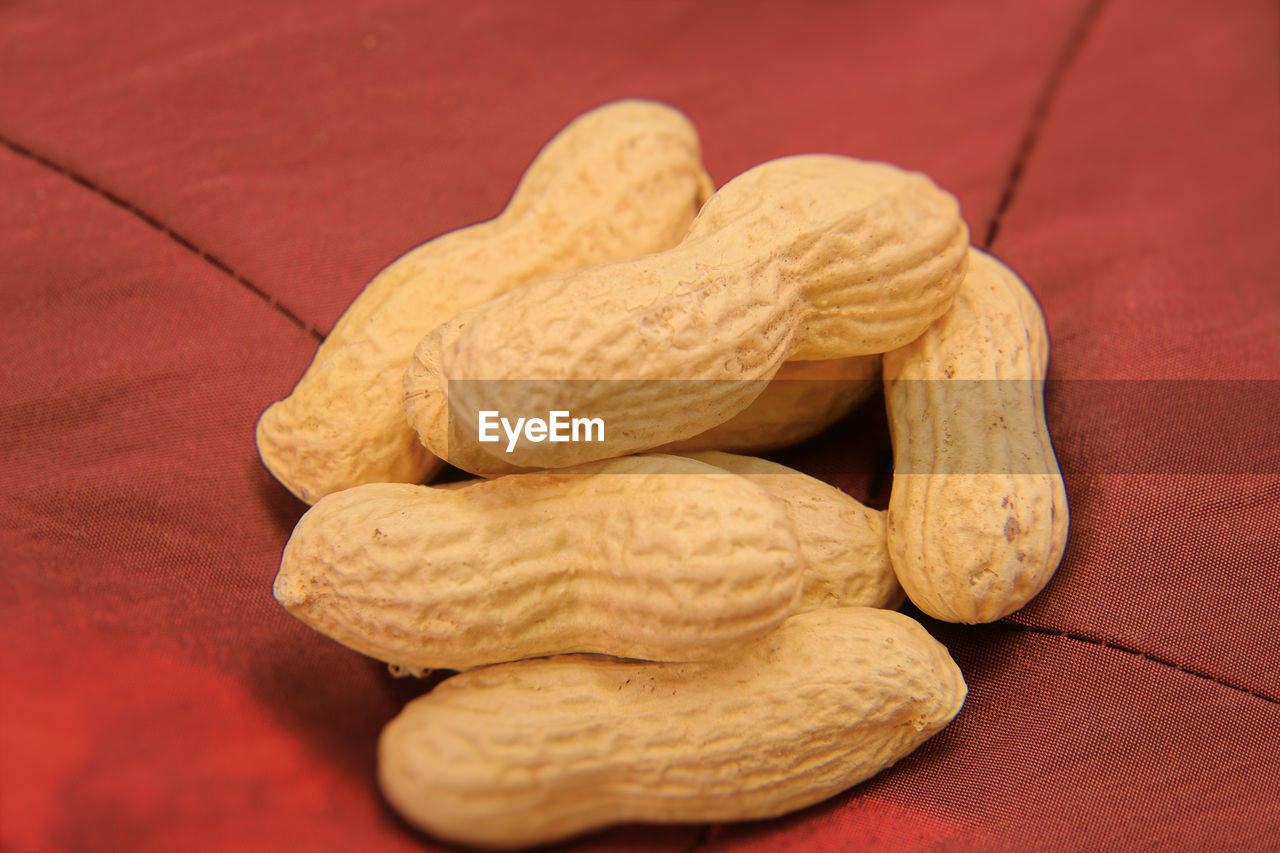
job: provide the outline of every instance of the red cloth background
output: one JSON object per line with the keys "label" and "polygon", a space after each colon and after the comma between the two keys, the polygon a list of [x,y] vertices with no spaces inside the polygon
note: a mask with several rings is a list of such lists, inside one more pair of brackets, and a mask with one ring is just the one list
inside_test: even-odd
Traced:
{"label": "red cloth background", "polygon": [[[497,214],[535,151],[573,115],[618,96],[653,96],[685,109],[701,131],[708,168],[720,183],[766,158],[832,150],[924,170],[960,198],[976,239],[1018,270],[1041,298],[1053,341],[1049,417],[1072,504],[1071,540],[1057,577],[1029,607],[994,626],[928,624],[964,669],[971,696],[954,724],[890,771],[825,803],[779,820],[711,827],[617,828],[567,845],[577,851],[1276,849],[1280,832],[1280,406],[1280,7],[1269,0],[872,2],[361,2],[0,3],[0,372],[3,378],[0,519],[0,847],[7,851],[417,850],[438,848],[383,806],[372,779],[379,727],[420,690],[289,618],[269,594],[280,551],[302,509],[257,462],[252,427],[263,407],[289,391],[337,316],[379,267],[434,235]],[[872,408],[783,458],[883,506],[883,415]],[[1226,379],[1245,381],[1229,406],[1214,402]]]}

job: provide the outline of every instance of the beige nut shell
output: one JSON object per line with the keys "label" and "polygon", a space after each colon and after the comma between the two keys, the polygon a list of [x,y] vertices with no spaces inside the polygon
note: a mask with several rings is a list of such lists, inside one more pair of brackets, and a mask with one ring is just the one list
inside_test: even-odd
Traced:
{"label": "beige nut shell", "polygon": [[905,598],[887,551],[884,513],[870,508],[835,487],[783,465],[760,458],[712,451],[683,454],[747,479],[785,504],[796,530],[805,565],[804,588],[794,612],[834,606],[865,606],[896,610]]}
{"label": "beige nut shell", "polygon": [[895,452],[895,470],[887,527],[889,552],[901,583],[914,604],[934,618],[963,623],[991,622],[1021,607],[1042,589],[1056,569],[1065,546],[1069,516],[1066,495],[1045,422],[1043,388],[1048,356],[1048,337],[1041,312],[1029,290],[1012,271],[988,255],[973,249],[967,275],[952,309],[915,342],[884,356],[886,397]]}
{"label": "beige nut shell", "polygon": [[281,483],[307,504],[340,489],[371,482],[422,482],[442,466],[405,424],[401,394],[403,369],[421,336],[465,308],[555,273],[668,248],[679,241],[712,188],[701,162],[698,135],[680,112],[654,101],[628,100],[608,104],[576,118],[548,143],[532,163],[503,212],[495,219],[448,233],[410,251],[378,274],[345,312],[290,396],[266,409],[257,426],[257,439],[261,460]]}
{"label": "beige nut shell", "polygon": [[[955,199],[918,173],[835,155],[803,155],[767,162],[733,179],[708,201],[680,245],[666,251],[552,277],[461,312],[422,339],[405,374],[406,415],[426,446],[459,467],[486,477],[530,467],[558,467],[658,447],[705,432],[746,408],[787,360],[831,359],[882,352],[910,342],[949,307],[963,274],[969,236]],[[605,421],[606,439],[598,443],[523,444],[508,454],[474,441],[479,411],[538,417],[557,409]]]}
{"label": "beige nut shell", "polygon": [[771,630],[790,613],[803,587],[803,558],[787,508],[757,486],[691,459],[657,455],[610,460],[567,471],[524,474],[447,490],[403,484],[368,484],[325,497],[300,520],[284,552],[273,590],[278,601],[304,623],[351,648],[413,673],[438,668],[458,669],[561,652],[597,652],[642,659],[695,660],[721,655]]}
{"label": "beige nut shell", "polygon": [[845,416],[874,393],[881,386],[881,356],[871,355],[815,361],[787,361],[746,409],[724,422],[698,435],[657,448],[661,452],[682,453],[711,450],[753,454],[769,452],[797,444],[821,433]]}
{"label": "beige nut shell", "polygon": [[615,823],[732,821],[776,816],[825,799],[894,764],[946,725],[958,713],[966,693],[962,675],[946,651],[918,623],[896,612],[848,606],[798,614],[736,656],[700,664],[645,664],[596,656],[574,655],[488,667],[450,678],[406,707],[383,731],[378,747],[378,777],[386,798],[411,823],[441,838],[486,848],[505,849],[553,841]]}

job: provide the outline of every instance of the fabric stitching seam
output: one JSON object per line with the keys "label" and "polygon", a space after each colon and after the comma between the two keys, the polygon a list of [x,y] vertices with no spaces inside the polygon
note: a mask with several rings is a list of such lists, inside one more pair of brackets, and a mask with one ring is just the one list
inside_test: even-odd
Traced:
{"label": "fabric stitching seam", "polygon": [[989,250],[993,244],[1022,179],[1027,163],[1039,140],[1040,133],[1067,72],[1074,63],[1087,36],[1092,31],[1106,0],[1090,0],[1072,28],[1062,49],[1052,66],[1033,107],[1027,127],[1020,140],[996,206],[988,223],[982,247]]}
{"label": "fabric stitching seam", "polygon": [[1170,660],[1102,639],[1096,639],[1072,633],[1068,631],[1004,621],[991,623],[996,627],[1011,631],[1063,638],[1124,653],[1144,659],[1160,666],[1190,675],[1273,704],[1280,705],[1280,698],[1199,670],[1193,669]]}
{"label": "fabric stitching seam", "polygon": [[96,183],[87,177],[1,134],[0,144],[19,156],[65,177],[134,217],[224,274],[266,303],[271,308],[317,341],[323,342],[325,335],[278,299],[218,258],[137,205]]}

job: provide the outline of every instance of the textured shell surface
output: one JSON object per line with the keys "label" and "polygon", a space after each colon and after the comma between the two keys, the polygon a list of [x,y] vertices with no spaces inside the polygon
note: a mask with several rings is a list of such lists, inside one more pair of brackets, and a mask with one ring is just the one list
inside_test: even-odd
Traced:
{"label": "textured shell surface", "polygon": [[[705,432],[747,408],[787,360],[824,360],[883,352],[911,341],[948,308],[965,270],[968,234],[955,200],[922,175],[837,155],[804,155],[767,162],[730,181],[706,203],[682,243],[668,250],[552,277],[461,312],[422,339],[404,376],[406,415],[428,449],[471,472],[488,476],[524,467],[555,467],[657,447]],[[529,413],[563,410],[601,419],[610,427],[603,443],[523,445],[500,457],[473,441],[480,410]]]}
{"label": "textured shell surface", "polygon": [[657,448],[661,452],[682,453],[709,450],[756,454],[792,446],[819,434],[847,415],[881,387],[881,356],[872,355],[813,361],[787,361],[746,409],[703,433]]}
{"label": "textured shell surface", "polygon": [[893,764],[941,729],[958,713],[966,693],[963,677],[943,647],[912,619],[889,610],[840,606],[797,615],[735,656],[697,664],[643,663],[581,654],[481,668],[446,680],[436,690],[410,703],[385,729],[379,743],[379,781],[390,803],[412,823],[442,838],[498,849],[552,841],[614,823],[727,821],[769,817],[798,809],[836,794]]}
{"label": "textured shell surface", "polygon": [[821,607],[860,606],[896,609],[905,599],[888,554],[883,512],[869,508],[835,487],[793,469],[765,459],[721,452],[706,451],[684,454],[688,457],[746,478],[785,504],[795,527],[805,563],[803,592],[794,609],[797,613]]}
{"label": "textured shell surface", "polygon": [[683,114],[657,102],[630,100],[608,104],[578,117],[552,139],[533,161],[504,211],[495,219],[448,233],[408,252],[377,275],[342,316],[290,396],[266,409],[256,428],[260,457],[276,478],[308,504],[328,493],[367,482],[421,482],[441,466],[405,423],[401,395],[404,366],[422,335],[460,310],[552,274],[667,248],[679,242],[712,186],[701,164],[698,137]]}
{"label": "textured shell surface", "polygon": [[643,659],[692,660],[713,657],[750,641],[777,625],[790,613],[803,587],[803,557],[786,506],[759,487],[692,459],[656,455],[612,460],[563,471],[515,475],[459,488],[370,483],[325,497],[302,517],[284,552],[273,590],[278,601],[304,623],[351,648],[413,673],[438,668],[458,669],[561,652],[596,652]]}
{"label": "textured shell surface", "polygon": [[886,394],[895,453],[895,472],[888,517],[888,544],[895,569],[912,602],[936,619],[972,623],[993,621],[1023,606],[1043,588],[1056,570],[1065,546],[1068,522],[1067,498],[1045,421],[1043,390],[1049,340],[1041,312],[1029,290],[1013,272],[990,256],[973,249],[968,272],[952,310],[912,344],[884,356]]}

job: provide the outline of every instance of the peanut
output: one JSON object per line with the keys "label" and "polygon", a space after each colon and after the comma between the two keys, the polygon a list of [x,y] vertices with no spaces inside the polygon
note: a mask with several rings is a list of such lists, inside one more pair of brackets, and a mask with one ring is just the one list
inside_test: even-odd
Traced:
{"label": "peanut", "polygon": [[325,497],[304,514],[285,549],[273,592],[282,605],[309,626],[354,649],[412,673],[435,668],[462,668],[568,651],[597,652],[644,659],[691,660],[719,655],[772,629],[789,614],[802,588],[803,559],[786,508],[762,489],[701,462],[667,455],[616,459],[568,471],[524,474],[447,490],[403,484],[368,484]]}
{"label": "peanut", "polygon": [[1032,294],[1014,273],[987,254],[974,250],[954,307],[915,342],[884,356],[886,397],[895,452],[895,470],[887,526],[888,547],[898,577],[912,601],[928,615],[954,622],[990,622],[1020,608],[1041,590],[1055,571],[1064,549],[1068,523],[1066,495],[1045,423],[1043,389],[1048,356],[1048,338],[1043,318]]}
{"label": "peanut", "polygon": [[[964,271],[969,236],[954,199],[922,175],[836,155],[805,155],[770,161],[735,178],[708,201],[680,245],[663,252],[555,276],[461,312],[422,339],[405,374],[406,414],[431,451],[474,473],[491,476],[523,467],[559,467],[660,446],[705,432],[746,408],[786,360],[830,359],[883,352],[910,342],[949,307]],[[475,442],[478,413],[483,410],[526,414],[562,410],[603,419],[607,427],[603,443],[522,444],[508,455]],[[450,410],[458,428],[450,435]]]}
{"label": "peanut", "polygon": [[793,612],[801,612],[821,607],[858,605],[894,609],[901,605],[904,595],[895,575],[886,546],[884,513],[868,508],[839,489],[780,464],[753,457],[710,451],[683,454],[689,458],[712,465],[748,479],[785,504],[795,529],[805,564],[803,592]]}
{"label": "peanut", "polygon": [[946,725],[957,713],[967,693],[962,675],[943,647],[909,617],[885,610],[846,606],[799,614],[734,657],[697,664],[648,664],[581,654],[511,663],[458,674],[412,702],[383,731],[378,748],[378,780],[387,799],[409,822],[441,838],[496,850],[545,843],[615,823],[732,821],[776,816],[823,800],[894,764]]}
{"label": "peanut", "polygon": [[719,450],[753,454],[767,452],[797,444],[820,433],[842,418],[871,395],[880,386],[881,366],[880,355],[816,361],[786,361],[759,395],[743,410],[728,420],[698,435],[660,447],[659,452],[681,453],[705,450]]}
{"label": "peanut", "polygon": [[446,234],[410,251],[378,274],[343,315],[290,396],[266,409],[257,426],[257,440],[262,461],[281,483],[306,503],[347,487],[370,482],[421,482],[442,465],[425,449],[404,421],[401,391],[403,368],[419,339],[430,329],[465,308],[554,273],[667,248],[679,242],[712,186],[701,165],[697,134],[684,116],[663,104],[623,100],[588,112],[568,125],[537,155],[505,210],[495,219]]}

